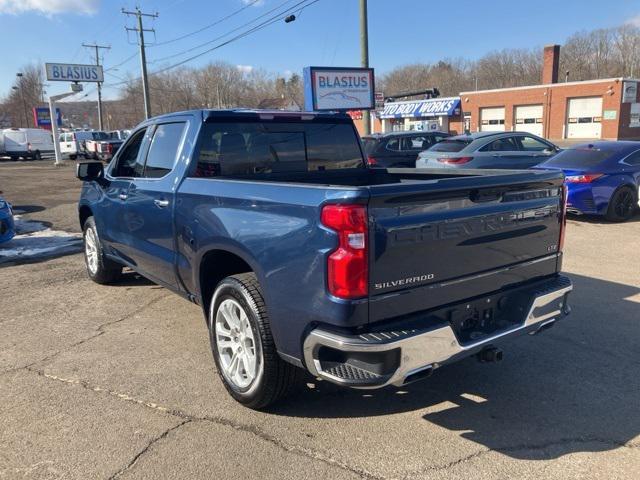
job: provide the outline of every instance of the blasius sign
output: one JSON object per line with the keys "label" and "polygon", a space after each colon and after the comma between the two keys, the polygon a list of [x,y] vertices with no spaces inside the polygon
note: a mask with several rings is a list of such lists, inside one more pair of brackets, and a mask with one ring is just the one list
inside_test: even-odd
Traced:
{"label": "blasius sign", "polygon": [[450,116],[460,112],[460,98],[439,98],[437,99],[432,99],[416,101],[400,102],[394,102],[385,104],[383,111],[379,115],[380,118],[418,118],[440,116]]}
{"label": "blasius sign", "polygon": [[103,82],[104,79],[102,66],[95,65],[69,64],[45,63],[46,76],[48,81],[84,82]]}
{"label": "blasius sign", "polygon": [[373,109],[375,105],[374,96],[374,76],[373,69],[365,68],[310,67],[306,67],[303,71],[305,99],[305,110],[327,110],[340,111]]}

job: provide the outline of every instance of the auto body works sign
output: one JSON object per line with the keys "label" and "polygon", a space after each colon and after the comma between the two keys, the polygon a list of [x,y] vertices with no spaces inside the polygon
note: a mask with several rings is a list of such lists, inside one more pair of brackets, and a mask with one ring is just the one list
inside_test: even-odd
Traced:
{"label": "auto body works sign", "polygon": [[102,66],[96,65],[68,64],[46,63],[45,65],[47,80],[52,81],[81,82],[103,82],[104,79]]}
{"label": "auto body works sign", "polygon": [[304,72],[305,110],[358,110],[373,109],[375,105],[374,96],[374,69],[360,68],[305,67]]}
{"label": "auto body works sign", "polygon": [[443,98],[441,99],[431,99],[418,101],[400,102],[394,102],[385,104],[384,110],[378,116],[381,118],[400,118],[413,117],[415,118],[441,116],[448,116],[459,113],[460,103],[460,98]]}

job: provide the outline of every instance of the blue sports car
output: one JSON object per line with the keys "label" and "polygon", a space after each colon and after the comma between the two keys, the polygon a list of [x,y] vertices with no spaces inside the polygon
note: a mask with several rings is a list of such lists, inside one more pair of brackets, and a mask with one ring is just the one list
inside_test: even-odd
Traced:
{"label": "blue sports car", "polygon": [[0,197],[0,243],[6,242],[10,240],[14,237],[15,233],[15,229],[14,225],[13,214],[10,204]]}
{"label": "blue sports car", "polygon": [[535,168],[561,168],[566,176],[565,183],[568,189],[567,209],[568,213],[602,215],[610,221],[621,222],[632,218],[638,205],[640,178],[640,142],[628,141],[598,141],[593,143],[577,145],[561,151],[549,160],[540,164]]}

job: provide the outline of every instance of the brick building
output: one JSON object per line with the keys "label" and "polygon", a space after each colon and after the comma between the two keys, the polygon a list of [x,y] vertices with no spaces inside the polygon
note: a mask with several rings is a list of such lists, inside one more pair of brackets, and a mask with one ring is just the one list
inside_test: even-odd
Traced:
{"label": "brick building", "polygon": [[[640,140],[640,96],[639,79],[615,78],[558,83],[560,46],[551,45],[544,48],[541,84],[536,85],[488,90],[461,92],[459,98],[459,108],[449,111],[447,116],[437,116],[440,128],[454,134],[466,131],[526,131],[555,141],[593,139],[627,139]],[[419,108],[393,115],[383,116],[389,111],[387,102],[384,110],[377,111],[371,126],[374,132],[402,129],[425,129],[426,121],[434,122],[434,118],[418,115]],[[397,102],[398,109],[410,104],[429,102],[420,100],[416,101]],[[356,125],[362,134],[362,121],[355,121]]]}
{"label": "brick building", "polygon": [[554,141],[578,139],[631,139],[640,140],[640,99],[637,79],[613,78],[585,81],[558,83],[558,63],[560,48],[557,44],[544,48],[544,59],[541,85],[478,91],[461,92],[462,130],[477,131],[527,131]]}

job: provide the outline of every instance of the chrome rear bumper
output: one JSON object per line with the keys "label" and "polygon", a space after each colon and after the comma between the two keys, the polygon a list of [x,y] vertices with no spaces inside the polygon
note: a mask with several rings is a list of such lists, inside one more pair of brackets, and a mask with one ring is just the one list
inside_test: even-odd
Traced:
{"label": "chrome rear bumper", "polygon": [[[573,287],[568,277],[559,276],[556,280],[533,292],[529,306],[521,321],[513,327],[472,343],[461,344],[450,325],[446,323],[428,330],[414,329],[396,329],[356,335],[345,335],[318,328],[311,331],[304,343],[304,354],[306,366],[313,375],[338,384],[359,388],[379,388],[388,385],[403,385],[443,365],[476,353],[505,339],[526,333],[533,334],[545,329],[570,312],[566,297]],[[321,359],[323,347],[335,358],[339,358],[341,353],[355,354],[355,360],[341,363],[340,360],[325,362]],[[368,368],[367,353],[371,357],[379,356],[388,368],[383,371]]]}

